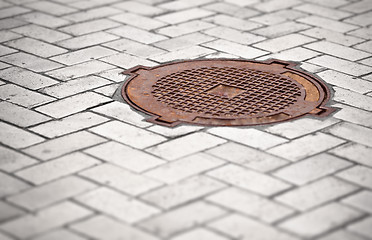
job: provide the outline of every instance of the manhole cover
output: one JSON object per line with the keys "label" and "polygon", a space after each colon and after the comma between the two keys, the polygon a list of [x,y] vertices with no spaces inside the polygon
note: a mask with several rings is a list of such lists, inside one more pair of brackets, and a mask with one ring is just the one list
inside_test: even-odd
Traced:
{"label": "manhole cover", "polygon": [[262,62],[243,60],[222,59],[212,60],[194,60],[177,62],[151,67],[138,66],[123,72],[131,76],[122,88],[122,96],[133,107],[152,116],[148,121],[167,126],[174,126],[182,122],[187,123],[214,126],[218,125],[227,126],[236,126],[266,124],[290,120],[308,114],[319,116],[327,115],[334,110],[325,106],[330,96],[327,86],[319,79],[295,68],[296,64],[292,62],[287,62],[273,59]]}

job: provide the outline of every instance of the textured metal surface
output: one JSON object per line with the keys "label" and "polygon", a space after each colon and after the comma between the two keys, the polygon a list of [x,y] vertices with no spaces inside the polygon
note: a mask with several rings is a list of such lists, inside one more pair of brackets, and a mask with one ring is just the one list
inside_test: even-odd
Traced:
{"label": "textured metal surface", "polygon": [[204,125],[218,125],[233,126],[265,124],[284,121],[302,116],[308,113],[319,116],[324,116],[333,110],[324,106],[329,97],[329,91],[325,84],[319,79],[295,68],[295,63],[276,60],[270,60],[263,62],[226,59],[212,60],[195,60],[169,63],[151,68],[140,66],[130,69],[123,73],[131,76],[123,86],[122,95],[127,102],[134,107],[152,116],[148,121],[168,126],[174,126],[182,122]]}

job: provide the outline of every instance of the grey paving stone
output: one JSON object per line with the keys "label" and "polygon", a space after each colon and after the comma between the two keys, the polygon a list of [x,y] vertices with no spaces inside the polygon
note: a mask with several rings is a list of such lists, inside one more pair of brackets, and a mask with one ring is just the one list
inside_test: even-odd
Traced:
{"label": "grey paving stone", "polygon": [[177,137],[198,131],[202,129],[202,127],[194,126],[190,126],[186,125],[182,126],[177,126],[176,128],[172,128],[164,127],[159,125],[155,125],[148,128],[147,129],[151,131],[162,135],[167,137],[171,137],[172,138]]}
{"label": "grey paving stone", "polygon": [[8,84],[0,86],[0,99],[15,103],[25,107],[30,108],[46,103],[56,100],[53,98],[39,93],[22,88],[12,84]]}
{"label": "grey paving stone", "polygon": [[370,168],[363,166],[358,166],[358,165],[343,171],[337,174],[337,176],[341,178],[359,185],[363,186],[367,188],[372,188],[372,171]]}
{"label": "grey paving stone", "polygon": [[159,135],[133,126],[128,124],[117,121],[112,121],[90,129],[90,131],[100,135],[117,141],[133,147],[142,149],[153,145],[158,144],[166,140],[165,138]]}
{"label": "grey paving stone", "polygon": [[213,12],[197,8],[191,8],[193,9],[189,9],[172,13],[169,13],[155,18],[155,19],[171,24],[175,24],[205,17],[209,16],[213,14]]}
{"label": "grey paving stone", "polygon": [[310,28],[310,26],[303,24],[292,22],[283,22],[285,23],[281,23],[262,28],[257,29],[253,31],[252,32],[252,33],[263,36],[271,38],[277,37],[285,35],[292,33],[298,32],[302,30]]}
{"label": "grey paving stone", "polygon": [[148,149],[146,151],[153,154],[161,157],[168,160],[173,160],[207,149],[226,142],[226,140],[216,137],[206,133],[194,133],[189,135],[172,140],[156,146]]}
{"label": "grey paving stone", "polygon": [[234,165],[230,164],[221,167],[215,170],[208,172],[208,175],[212,177],[228,183],[234,186],[242,188],[266,196],[270,196],[287,189],[291,187],[291,185],[286,183],[285,182],[267,175],[260,173]]}
{"label": "grey paving stone", "polygon": [[347,33],[349,34],[356,37],[367,39],[371,39],[372,37],[371,28],[372,26],[366,27],[364,27]]}
{"label": "grey paving stone", "polygon": [[143,58],[138,57],[130,55],[126,53],[117,53],[117,54],[102,58],[101,61],[103,61],[110,64],[115,65],[119,67],[128,69],[138,65],[148,66],[152,66],[156,65],[156,63]]}
{"label": "grey paving stone", "polygon": [[245,58],[255,58],[266,54],[269,52],[264,51],[254,48],[236,43],[220,39],[221,40],[216,40],[209,43],[203,44],[204,46],[224,52],[228,53]]}
{"label": "grey paving stone", "polygon": [[307,134],[312,133],[330,126],[339,122],[336,119],[330,118],[324,120],[322,119],[318,119],[305,118],[297,120],[283,123],[272,126],[266,129],[266,131],[291,139],[299,137]]}
{"label": "grey paving stone", "polygon": [[24,14],[18,17],[22,20],[38,25],[44,26],[50,28],[55,28],[60,27],[66,25],[70,23],[70,21],[66,20],[67,19],[55,17],[44,13],[38,12],[32,12],[30,13]]}
{"label": "grey paving stone", "polygon": [[9,29],[16,27],[17,27],[28,24],[24,21],[19,19],[12,18],[8,18],[6,19],[1,19],[0,22],[0,30],[4,30]]}
{"label": "grey paving stone", "polygon": [[177,236],[172,238],[172,240],[189,240],[196,239],[205,240],[209,239],[220,240],[228,240],[229,238],[223,236],[209,230],[203,229],[205,228],[196,228],[192,230],[181,234]]}
{"label": "grey paving stone", "polygon": [[181,10],[190,8],[195,7],[206,4],[213,1],[214,0],[202,0],[200,1],[196,0],[192,0],[185,2],[181,0],[175,0],[177,1],[167,2],[159,5],[159,7],[169,10]]}
{"label": "grey paving stone", "polygon": [[268,225],[262,223],[256,220],[234,213],[226,217],[215,221],[207,225],[212,228],[229,236],[236,238],[258,240],[269,240],[273,239],[280,240],[300,240],[297,238]]}
{"label": "grey paving stone", "polygon": [[111,20],[107,19],[97,19],[89,21],[86,22],[78,23],[61,28],[59,30],[69,34],[77,36],[84,35],[90,33],[97,32],[101,31],[120,26],[121,24]]}
{"label": "grey paving stone", "polygon": [[127,123],[130,123],[139,127],[147,127],[152,125],[153,124],[143,121],[144,117],[140,114],[137,113],[130,108],[127,104],[116,102],[111,102],[113,103],[106,104],[102,106],[94,108],[91,110],[93,111],[116,119]]}
{"label": "grey paving stone", "polygon": [[297,161],[304,158],[311,156],[329,149],[341,144],[344,143],[344,140],[319,132],[312,135],[307,135],[296,139],[289,142],[270,149],[268,152],[270,153],[292,161]]}
{"label": "grey paving stone", "polygon": [[354,46],[354,48],[360,49],[367,52],[371,52],[372,41],[369,41],[362,43]]}
{"label": "grey paving stone", "polygon": [[290,215],[295,212],[291,209],[266,198],[235,188],[229,188],[219,192],[208,197],[207,200],[230,209],[240,212],[259,219],[264,222],[271,223],[277,221]]}
{"label": "grey paving stone", "polygon": [[218,25],[220,25],[232,28],[243,31],[247,31],[258,28],[263,26],[263,25],[258,23],[246,20],[244,20],[226,15],[222,14],[220,14],[206,19],[204,20]]}
{"label": "grey paving stone", "polygon": [[73,230],[88,236],[98,239],[116,240],[121,238],[135,240],[161,240],[135,228],[113,219],[103,215],[99,215],[74,224],[71,227]]}
{"label": "grey paving stone", "polygon": [[25,53],[24,53],[18,52],[20,53],[16,53],[6,56],[0,57],[0,61],[3,61],[8,63],[11,64],[37,72],[43,72],[52,70],[64,66],[62,65],[57,63],[43,58],[38,57]]}
{"label": "grey paving stone", "polygon": [[0,165],[0,169],[6,172],[12,172],[23,168],[34,164],[38,163],[38,161],[30,157],[6,147],[0,146],[0,158],[1,160]]}
{"label": "grey paving stone", "polygon": [[213,219],[225,215],[226,211],[216,206],[200,201],[194,203],[174,209],[160,215],[156,216],[144,221],[139,224],[140,227],[159,236],[163,238],[167,238],[178,233],[188,229],[192,229],[193,227],[198,226]]}
{"label": "grey paving stone", "polygon": [[50,103],[37,108],[36,110],[50,116],[57,118],[61,118],[87,109],[106,102],[110,102],[112,100],[99,94],[90,92],[89,92],[79,94]]}
{"label": "grey paving stone", "polygon": [[64,202],[42,210],[36,214],[29,214],[11,221],[4,224],[0,225],[0,229],[13,235],[19,238],[27,238],[45,232],[49,230],[63,225],[67,223],[81,219],[90,215],[92,212],[76,204],[69,202]]}
{"label": "grey paving stone", "polygon": [[311,3],[320,5],[328,7],[336,7],[336,8],[346,5],[347,5],[350,3],[346,0],[330,0],[326,2],[321,0],[306,0],[306,2],[310,2]]}
{"label": "grey paving stone", "polygon": [[1,9],[0,12],[0,19],[11,17],[12,17],[29,12],[32,10],[25,8],[17,6],[13,6],[5,9]]}
{"label": "grey paving stone", "polygon": [[53,86],[42,89],[41,92],[45,93],[51,96],[58,98],[63,98],[83,92],[85,92],[102,86],[110,84],[111,82],[103,78],[95,76],[87,76],[89,77],[84,77],[57,84]]}
{"label": "grey paving stone", "polygon": [[357,233],[367,238],[369,238],[372,236],[372,232],[370,227],[372,223],[372,217],[369,217],[355,223],[348,227],[349,230]]}
{"label": "grey paving stone", "polygon": [[103,95],[108,97],[112,97],[117,90],[119,88],[120,84],[113,83],[102,87],[100,87],[94,90],[94,92],[99,93]]}
{"label": "grey paving stone", "polygon": [[104,7],[95,8],[82,12],[73,13],[68,15],[66,15],[62,18],[75,22],[82,22],[90,20],[102,18],[108,16],[114,15],[122,12],[120,10],[116,8],[103,6]]}
{"label": "grey paving stone", "polygon": [[210,4],[203,6],[205,9],[216,12],[228,15],[242,19],[244,19],[260,14],[260,12],[252,9],[253,8],[246,8],[238,7],[240,6],[234,4],[234,2],[230,2],[226,1],[227,2],[213,2]]}
{"label": "grey paving stone", "polygon": [[362,1],[356,2],[352,4],[344,6],[342,9],[355,13],[359,13],[367,11],[372,9],[372,8],[369,1],[368,0],[364,0]]}
{"label": "grey paving stone", "polygon": [[91,46],[96,45],[110,41],[120,38],[117,36],[104,32],[95,32],[97,33],[92,33],[68,39],[58,42],[57,44],[62,47],[73,50],[85,48]]}
{"label": "grey paving stone", "polygon": [[340,170],[351,166],[352,164],[349,162],[325,153],[324,153],[306,159],[302,161],[296,163],[280,169],[274,173],[274,175],[287,181],[299,185],[303,185],[310,182],[320,178],[336,172]]}
{"label": "grey paving stone", "polygon": [[6,43],[6,45],[26,52],[39,56],[47,58],[53,56],[67,52],[68,51],[64,49],[41,41],[30,38],[23,38],[14,40],[11,41]]}
{"label": "grey paving stone", "polygon": [[363,145],[352,143],[344,145],[343,145],[329,152],[334,154],[347,159],[351,161],[371,167],[372,167],[372,162],[370,159],[370,157],[372,153],[372,148],[367,147]]}
{"label": "grey paving stone", "polygon": [[17,50],[7,47],[0,45],[0,56],[9,55],[9,54],[18,52]]}
{"label": "grey paving stone", "polygon": [[[4,69],[10,67],[10,65],[5,63],[0,62],[0,69]],[[5,82],[0,80],[1,81],[1,85],[4,85],[5,83]]]}
{"label": "grey paving stone", "polygon": [[5,173],[1,173],[0,171],[0,179],[2,184],[0,186],[0,197],[2,198],[9,195],[15,194],[31,187],[31,185],[27,183],[9,175]]}
{"label": "grey paving stone", "polygon": [[221,158],[229,161],[261,172],[265,172],[273,170],[284,165],[288,164],[288,161],[265,153],[255,149],[251,148],[235,143],[230,142],[211,149],[206,152],[208,153]]}
{"label": "grey paving stone", "polygon": [[[327,29],[319,28],[312,28],[301,32],[301,34],[304,34],[311,37],[320,39],[324,39],[327,41],[337,43],[341,45],[348,46],[354,45],[363,41],[364,40],[358,37],[348,35]],[[357,30],[356,30],[352,32],[359,31]]]}
{"label": "grey paving stone", "polygon": [[221,127],[219,128],[215,128],[208,130],[208,132],[221,137],[225,138],[256,148],[262,149],[266,149],[277,145],[283,143],[288,141],[283,138],[272,135],[259,130],[253,129],[245,129],[235,128],[229,127],[231,128],[225,128]]}
{"label": "grey paving stone", "polygon": [[69,34],[63,33],[59,31],[52,29],[40,26],[34,24],[30,24],[30,25],[19,27],[11,30],[13,31],[20,34],[24,35],[28,37],[37,39],[52,43],[59,41],[61,41],[71,37]]}
{"label": "grey paving stone", "polygon": [[300,4],[301,2],[297,0],[289,0],[284,3],[281,3],[277,1],[273,0],[257,4],[253,6],[255,8],[261,11],[268,12],[289,8]]}
{"label": "grey paving stone", "polygon": [[368,12],[366,13],[349,18],[345,20],[345,22],[355,24],[357,25],[364,26],[370,25],[370,18],[372,17],[371,13]]}
{"label": "grey paving stone", "polygon": [[127,39],[122,38],[124,39],[121,39],[104,44],[104,46],[123,52],[131,54],[135,56],[146,58],[150,56],[160,55],[159,54],[165,53],[167,52],[163,50],[149,45],[140,43]]}
{"label": "grey paving stone", "polygon": [[19,206],[21,206],[29,210],[33,210],[45,207],[57,202],[64,200],[87,191],[96,187],[96,185],[90,182],[74,176],[69,176],[69,177],[58,180],[44,185],[38,186],[13,196],[7,198],[8,201]]}
{"label": "grey paving stone", "polygon": [[301,236],[306,237],[314,237],[342,225],[346,223],[354,220],[360,217],[362,213],[337,203],[331,203],[298,216],[290,219],[278,225],[282,228],[295,233]]}
{"label": "grey paving stone", "polygon": [[77,11],[76,10],[76,9],[68,7],[67,6],[51,2],[45,1],[36,1],[38,2],[34,2],[24,5],[27,7],[41,12],[45,12],[49,14],[57,16],[62,15],[63,15]]}
{"label": "grey paving stone", "polygon": [[168,62],[173,60],[188,59],[194,59],[205,56],[209,54],[213,53],[216,51],[210,49],[198,46],[192,46],[194,47],[186,48],[159,55],[148,57],[152,60],[162,63]]}
{"label": "grey paving stone", "polygon": [[83,10],[86,10],[92,8],[99,7],[105,5],[111,4],[112,3],[117,1],[113,0],[109,0],[99,1],[95,0],[91,1],[87,0],[82,0],[84,1],[71,1],[73,2],[69,3],[69,6]]}
{"label": "grey paving stone", "polygon": [[49,161],[33,166],[27,168],[17,172],[16,175],[21,178],[33,183],[36,185],[39,185],[50,181],[56,179],[78,172],[96,165],[100,164],[100,161],[81,153],[77,152],[78,153],[73,153],[57,159]]}
{"label": "grey paving stone", "polygon": [[116,4],[113,5],[113,7],[121,9],[127,11],[147,16],[151,16],[160,14],[164,12],[165,12],[165,10],[158,7],[153,6],[139,2],[135,1],[126,1],[124,2],[120,2]]}
{"label": "grey paving stone", "polygon": [[342,22],[337,21],[322,17],[314,16],[310,16],[308,17],[303,18],[296,20],[299,21],[299,22],[318,27],[343,33],[353,30],[357,29],[358,28],[357,26]]}
{"label": "grey paving stone", "polygon": [[82,112],[84,113],[79,113],[62,119],[50,121],[46,123],[41,124],[35,127],[30,128],[30,130],[39,134],[45,136],[49,138],[53,138],[80,130],[94,126],[108,121],[108,119],[93,113],[87,112]]}
{"label": "grey paving stone", "polygon": [[342,202],[343,203],[349,205],[366,212],[372,213],[372,205],[370,204],[370,200],[372,196],[372,192],[364,190],[360,192],[343,199]]}
{"label": "grey paving stone", "polygon": [[214,27],[215,25],[203,21],[195,20],[183,23],[177,25],[173,25],[161,28],[157,30],[155,30],[155,32],[171,37],[175,37],[180,36],[186,34],[197,32],[203,30]]}
{"label": "grey paving stone", "polygon": [[97,73],[94,75],[100,76],[104,78],[108,79],[115,82],[120,82],[120,83],[124,81],[127,77],[128,76],[121,73],[125,70],[118,68],[113,68],[113,69],[102,71],[98,73]]}
{"label": "grey paving stone", "polygon": [[305,45],[305,47],[324,53],[334,56],[346,59],[352,61],[354,61],[362,59],[370,56],[371,55],[365,52],[353,49],[333,43],[328,42],[324,41],[314,43]]}
{"label": "grey paving stone", "polygon": [[318,239],[321,240],[337,240],[341,239],[356,240],[363,240],[365,239],[357,235],[347,231],[343,230],[340,230],[332,232],[324,237]]}
{"label": "grey paving stone", "polygon": [[94,59],[97,59],[111,55],[115,54],[118,52],[99,46],[92,46],[94,47],[90,47],[82,49],[83,50],[78,50],[64,54],[51,58],[54,61],[67,65],[73,65],[84,62],[90,61]]}
{"label": "grey paving stone", "polygon": [[119,219],[125,222],[129,223],[133,223],[149,217],[158,213],[159,211],[158,209],[135,199],[126,196],[122,194],[107,188],[98,188],[98,189],[91,191],[76,198],[76,200],[83,204],[95,209],[108,215]]}
{"label": "grey paving stone", "polygon": [[34,90],[53,85],[58,83],[59,82],[43,75],[32,72],[21,68],[15,67],[11,67],[6,69],[5,69],[0,72],[0,78],[1,78],[15,84]]}
{"label": "grey paving stone", "polygon": [[106,31],[108,32],[119,36],[137,41],[146,44],[150,44],[159,41],[163,40],[168,39],[167,37],[157,34],[152,33],[144,30],[138,29],[134,27],[128,26],[124,26],[116,28]]}
{"label": "grey paving stone", "polygon": [[287,18],[284,16],[279,16],[278,14],[272,13],[268,13],[270,14],[261,15],[250,18],[250,20],[255,22],[267,25],[273,25],[282,23],[287,21]]}
{"label": "grey paving stone", "polygon": [[296,10],[297,10],[311,14],[317,15],[320,16],[327,18],[330,18],[336,20],[340,20],[348,17],[352,15],[351,13],[334,9],[327,7],[320,6],[315,4],[304,4],[293,8]]}
{"label": "grey paving stone", "polygon": [[330,202],[334,200],[350,193],[354,192],[359,188],[346,182],[332,177],[328,177],[317,181],[293,190],[275,197],[275,200],[280,202],[286,205],[301,211],[305,211],[325,203]]}
{"label": "grey paving stone", "polygon": [[37,145],[27,148],[23,151],[42,160],[47,160],[53,158],[81,149],[94,145],[107,141],[100,137],[90,133],[82,131],[83,132],[78,132],[49,140]]}
{"label": "grey paving stone", "polygon": [[328,70],[317,74],[319,76],[328,83],[346,89],[351,90],[351,91],[363,94],[367,93],[372,87],[372,83],[370,81],[366,81],[359,78],[356,78],[352,76],[341,73],[332,70]]}
{"label": "grey paving stone", "polygon": [[109,164],[103,164],[98,166],[94,167],[80,173],[80,175],[93,181],[110,186],[122,192],[126,193],[130,195],[138,195],[149,191],[162,185],[162,183],[146,176],[134,173],[113,165]]}
{"label": "grey paving stone", "polygon": [[85,152],[93,156],[131,171],[139,173],[165,163],[166,162],[161,159],[146,153],[115,142],[108,142],[85,150]]}
{"label": "grey paving stone", "polygon": [[[14,218],[24,214],[25,213],[24,211],[9,204],[5,202],[1,201],[0,204],[0,211],[1,213],[0,218],[0,222],[3,222],[12,218]],[[2,239],[1,237],[0,235],[0,239]]]}
{"label": "grey paving stone", "polygon": [[71,232],[73,231],[66,230],[62,228],[59,229],[55,230],[54,230],[37,237],[33,238],[33,240],[52,240],[50,239],[57,240],[61,240],[65,239],[74,240],[84,240],[87,238],[77,235],[78,234]]}
{"label": "grey paving stone", "polygon": [[372,144],[370,140],[372,136],[372,130],[368,128],[353,124],[344,122],[336,125],[330,128],[328,131],[332,134],[336,136],[341,137],[348,140],[366,145],[372,147]]}
{"label": "grey paving stone", "polygon": [[24,130],[2,122],[0,122],[0,142],[3,144],[10,146],[14,148],[22,148],[39,143],[45,140],[41,137]]}
{"label": "grey paving stone", "polygon": [[227,40],[245,45],[249,45],[267,39],[264,37],[259,36],[246,32],[242,32],[238,30],[230,29],[232,28],[223,27],[219,26],[219,27],[212,28],[205,31],[203,32],[209,35]]}
{"label": "grey paving stone", "polygon": [[294,33],[294,34],[287,35],[264,41],[253,45],[255,47],[265,50],[273,52],[278,52],[287,49],[295,47],[306,44],[306,43],[313,42],[315,39],[298,34]]}
{"label": "grey paving stone", "polygon": [[157,20],[156,19],[147,17],[132,13],[125,13],[117,15],[116,15],[110,18],[111,19],[118,22],[136,27],[140,28],[141,29],[150,30],[157,29],[161,27],[166,26],[167,24],[161,21]]}
{"label": "grey paving stone", "polygon": [[346,104],[350,105],[354,107],[360,108],[364,110],[371,111],[372,109],[371,105],[372,101],[372,98],[367,95],[363,95],[352,91],[337,87],[334,87],[335,92],[334,99],[335,101]]}
{"label": "grey paving stone", "polygon": [[206,35],[201,33],[191,33],[193,34],[182,35],[184,36],[177,37],[170,39],[161,41],[154,44],[155,46],[169,51],[173,51],[179,49],[191,47],[197,45],[214,40],[215,38]]}
{"label": "grey paving stone", "polygon": [[14,104],[3,101],[4,102],[0,102],[0,119],[10,123],[15,124],[18,126],[22,127],[26,127],[40,123],[50,120],[50,118],[34,111],[30,110],[26,108],[20,107]]}
{"label": "grey paving stone", "polygon": [[225,163],[224,161],[209,155],[203,153],[199,153],[190,156],[179,159],[170,163],[159,166],[144,173],[144,175],[163,182],[170,184],[192,176],[197,175],[203,172],[210,170],[219,166]]}
{"label": "grey paving stone", "polygon": [[168,209],[177,206],[181,205],[216,191],[225,187],[225,184],[207,177],[205,176],[197,176],[160,188],[152,191],[141,196],[141,198],[147,202],[151,203],[164,209]]}

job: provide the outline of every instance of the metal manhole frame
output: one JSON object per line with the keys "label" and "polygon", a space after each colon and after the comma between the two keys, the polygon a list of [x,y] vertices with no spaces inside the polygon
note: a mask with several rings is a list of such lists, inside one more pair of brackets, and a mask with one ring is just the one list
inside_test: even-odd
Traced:
{"label": "metal manhole frame", "polygon": [[[121,95],[128,104],[135,109],[150,116],[146,121],[160,125],[170,127],[174,127],[180,124],[186,124],[206,126],[249,126],[266,125],[289,121],[308,115],[319,117],[325,117],[334,112],[337,108],[326,106],[331,97],[331,92],[329,88],[323,80],[317,76],[304,70],[299,67],[301,65],[299,62],[274,59],[269,59],[261,61],[246,59],[214,58],[215,59],[205,59],[177,60],[151,67],[140,65],[125,70],[122,74],[130,76],[125,81],[121,89]],[[149,72],[156,69],[184,63],[195,62],[217,62],[243,62],[253,64],[259,64],[270,65],[275,64],[282,65],[282,68],[295,75],[299,76],[314,85],[319,94],[319,99],[311,111],[304,112],[296,116],[291,116],[287,118],[274,120],[267,122],[245,122],[241,123],[237,122],[233,123],[236,119],[227,119],[227,121],[223,118],[212,117],[210,122],[202,122],[179,119],[173,119],[170,121],[161,114],[152,112],[149,110],[137,104],[128,96],[128,91],[127,91],[129,84],[141,74],[135,73],[140,70],[148,71]],[[298,81],[291,77],[284,75],[291,79],[295,82],[299,83]],[[245,120],[249,118],[237,118]],[[304,88],[306,90],[305,86],[300,83]]]}

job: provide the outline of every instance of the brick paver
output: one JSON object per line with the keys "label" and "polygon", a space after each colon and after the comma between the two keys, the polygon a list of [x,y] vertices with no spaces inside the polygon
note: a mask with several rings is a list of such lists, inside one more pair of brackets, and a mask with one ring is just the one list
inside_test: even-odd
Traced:
{"label": "brick paver", "polygon": [[[84,0],[0,0],[0,240],[51,240],[57,239],[80,240],[239,240],[371,240],[372,208],[372,62],[372,0]],[[180,126],[173,128],[162,127],[145,121],[143,116],[118,99],[116,91],[126,78],[120,72],[136,65],[154,66],[171,60],[218,57],[260,59],[276,58],[301,62],[304,69],[323,78],[332,89],[333,99],[330,104],[338,109],[335,114],[323,119],[307,117],[280,124],[254,127],[222,127]]]}

